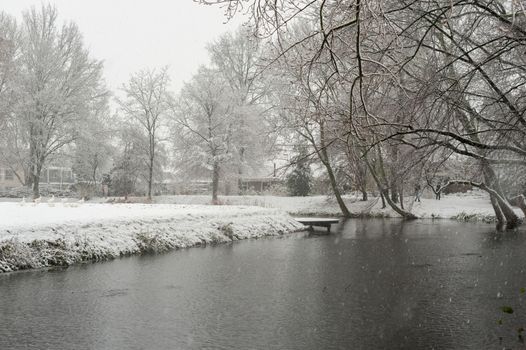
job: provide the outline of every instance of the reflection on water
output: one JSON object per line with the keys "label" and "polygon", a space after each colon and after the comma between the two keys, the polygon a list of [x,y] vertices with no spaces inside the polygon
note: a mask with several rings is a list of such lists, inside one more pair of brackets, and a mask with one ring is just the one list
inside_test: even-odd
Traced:
{"label": "reflection on water", "polygon": [[[331,235],[317,236],[298,234],[276,239],[245,241],[227,245],[179,251],[163,255],[126,258],[112,262],[71,267],[67,269],[0,275],[0,349],[331,349],[377,349],[418,348],[451,349],[520,348],[516,329],[526,324],[521,288],[526,287],[526,253],[525,232],[498,234],[488,225],[459,223],[447,221],[406,223],[396,220],[349,220]],[[500,306],[512,306],[514,314],[502,314]]]}

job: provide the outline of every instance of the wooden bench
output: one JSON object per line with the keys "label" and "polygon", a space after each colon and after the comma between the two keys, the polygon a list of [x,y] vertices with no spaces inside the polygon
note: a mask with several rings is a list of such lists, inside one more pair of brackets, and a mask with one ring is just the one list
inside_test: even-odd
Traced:
{"label": "wooden bench", "polygon": [[304,225],[309,226],[309,229],[312,230],[314,226],[327,228],[327,231],[330,232],[331,226],[332,224],[336,224],[339,223],[339,219],[329,218],[295,218],[295,221],[296,220]]}

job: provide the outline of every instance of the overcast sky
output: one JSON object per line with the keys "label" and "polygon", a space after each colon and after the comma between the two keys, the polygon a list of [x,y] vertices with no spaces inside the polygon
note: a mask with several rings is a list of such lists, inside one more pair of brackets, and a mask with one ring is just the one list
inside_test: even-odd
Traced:
{"label": "overcast sky", "polygon": [[[223,32],[234,29],[242,23],[240,16],[227,24],[223,9],[218,6],[210,6],[200,5],[190,0],[52,0],[48,2],[57,6],[61,20],[72,20],[78,24],[93,57],[103,60],[105,64],[105,75],[109,88],[114,90],[127,81],[131,73],[144,68],[169,65],[173,88],[177,90],[181,87],[183,81],[188,80],[200,64],[208,63],[206,44],[219,36]],[[0,0],[0,9],[20,18],[23,11],[34,5],[41,6],[42,0]]]}

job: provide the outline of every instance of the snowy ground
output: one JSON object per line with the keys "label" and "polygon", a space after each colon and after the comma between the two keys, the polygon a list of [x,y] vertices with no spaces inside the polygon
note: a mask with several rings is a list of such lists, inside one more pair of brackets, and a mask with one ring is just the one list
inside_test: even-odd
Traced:
{"label": "snowy ground", "polygon": [[[494,213],[487,194],[481,191],[473,191],[463,194],[444,195],[440,201],[433,198],[422,198],[422,202],[414,202],[414,197],[405,198],[406,209],[411,211],[421,218],[439,218],[469,220],[481,220],[490,221],[494,219]],[[321,215],[332,216],[341,214],[335,199],[325,196],[293,197],[261,196],[226,196],[220,198],[221,203],[229,205],[247,205],[281,209],[293,215]],[[359,216],[382,217],[399,217],[390,207],[382,209],[380,198],[373,198],[365,202],[361,201],[359,196],[346,196],[345,201],[352,214]],[[195,204],[210,204],[210,196],[163,196],[155,199],[160,203]],[[517,215],[523,217],[521,210],[516,208]]]}
{"label": "snowy ground", "polygon": [[[109,259],[121,256],[145,252],[160,252],[172,249],[224,242],[239,239],[278,235],[304,228],[288,214],[307,216],[319,215],[336,216],[341,214],[335,200],[324,196],[298,197],[256,196],[231,196],[219,198],[224,205],[210,206],[210,196],[165,196],[155,198],[156,204],[117,204],[101,203],[104,199],[96,199],[89,203],[79,203],[70,199],[68,203],[42,203],[0,202],[0,272],[57,265],[67,265],[78,262]],[[488,197],[484,192],[475,191],[465,194],[444,196],[440,201],[430,198],[423,198],[421,203],[415,203],[412,198],[406,198],[406,207],[421,218],[445,218],[463,220],[494,220],[494,214]],[[358,197],[349,196],[345,198],[351,212],[356,215],[375,217],[398,217],[390,208],[381,209],[381,202],[377,197],[363,203]],[[518,215],[523,218],[523,213],[517,208]]]}
{"label": "snowy ground", "polygon": [[76,204],[70,205],[41,203],[36,205],[8,202],[0,203],[0,272],[57,265],[67,265],[83,261],[111,259],[116,257],[144,252],[158,252],[172,249],[224,242],[239,239],[278,235],[302,229],[303,225],[298,223],[281,210],[252,207],[230,206],[209,206],[154,204]]}

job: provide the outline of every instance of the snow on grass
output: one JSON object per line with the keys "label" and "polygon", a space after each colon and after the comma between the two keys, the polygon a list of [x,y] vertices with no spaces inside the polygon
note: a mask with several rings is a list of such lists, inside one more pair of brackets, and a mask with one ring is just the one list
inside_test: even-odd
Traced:
{"label": "snow on grass", "polygon": [[[414,196],[406,197],[404,201],[406,209],[408,209],[420,218],[436,219],[434,218],[455,219],[465,221],[494,221],[494,212],[487,194],[481,191],[471,191],[466,193],[443,195],[441,201],[433,198],[422,198],[422,202],[414,202]],[[220,197],[221,203],[233,205],[246,205],[281,209],[293,215],[300,216],[337,216],[341,213],[335,199],[325,196],[291,197],[265,196],[224,196]],[[373,198],[367,201],[360,201],[360,196],[345,196],[344,199],[351,213],[356,216],[373,217],[400,217],[389,207],[382,209],[382,204],[380,198]],[[182,196],[169,196],[157,197],[157,201],[163,203],[196,204],[210,204],[210,196]],[[523,212],[518,208],[514,208],[519,217],[523,217]]]}
{"label": "snow on grass", "polygon": [[72,207],[59,204],[52,206],[42,203],[38,205],[0,202],[0,272],[23,269],[70,264],[86,261],[94,261],[110,259],[121,256],[147,252],[161,252],[173,249],[225,242],[240,239],[279,235],[299,230],[304,227],[281,210],[254,207],[228,206],[209,206],[154,204],[83,204]]}
{"label": "snow on grass", "polygon": [[[158,204],[113,204],[93,203],[87,204],[67,203],[41,204],[5,202],[0,203],[0,272],[57,265],[67,265],[78,262],[104,260],[121,256],[145,252],[162,252],[172,249],[224,242],[240,239],[277,235],[302,229],[304,227],[284,212],[300,216],[338,216],[340,211],[334,199],[326,196],[292,197],[262,196],[236,196],[220,197],[224,206],[210,206],[210,196],[167,196],[155,198]],[[466,194],[443,196],[442,201],[424,197],[421,202],[413,202],[413,197],[406,197],[405,206],[420,218],[444,218],[468,221],[494,221],[494,214],[488,197],[484,192],[474,191]],[[349,196],[345,199],[352,213],[357,216],[376,217],[398,217],[389,207],[382,209],[380,199],[376,198],[363,202],[357,197]],[[521,218],[524,214],[517,208],[516,212]]]}

